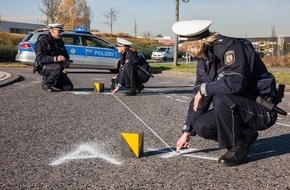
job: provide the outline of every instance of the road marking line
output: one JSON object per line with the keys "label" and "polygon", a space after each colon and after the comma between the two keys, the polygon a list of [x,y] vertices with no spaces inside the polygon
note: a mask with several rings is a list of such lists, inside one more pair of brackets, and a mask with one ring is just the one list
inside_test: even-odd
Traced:
{"label": "road marking line", "polygon": [[180,102],[182,102],[186,103],[188,101],[186,101],[179,99],[174,99]]}
{"label": "road marking line", "polygon": [[279,123],[281,122],[277,122],[274,124],[285,126],[290,127],[290,125],[289,124]]}
{"label": "road marking line", "polygon": [[165,144],[172,152],[176,152],[161,138],[161,137],[157,135],[157,133],[144,122],[140,117],[136,114],[123,102],[119,99],[116,95],[112,94],[118,101],[128,109],[131,113],[145,125],[151,132]]}
{"label": "road marking line", "polygon": [[60,165],[69,161],[73,160],[82,159],[86,159],[99,158],[104,160],[112,164],[119,165],[123,163],[119,161],[115,159],[114,159],[107,155],[102,152],[95,147],[91,145],[84,144],[79,146],[78,146],[76,150],[56,160],[49,164],[49,165],[53,166]]}
{"label": "road marking line", "polygon": [[69,92],[74,94],[81,95],[86,95],[90,94],[90,92],[86,92],[76,91],[71,91]]}

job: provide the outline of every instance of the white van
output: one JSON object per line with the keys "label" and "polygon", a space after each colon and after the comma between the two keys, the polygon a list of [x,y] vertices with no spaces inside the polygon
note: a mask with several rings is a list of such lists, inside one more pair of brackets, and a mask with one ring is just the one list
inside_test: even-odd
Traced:
{"label": "white van", "polygon": [[174,46],[160,46],[156,47],[152,53],[151,58],[151,59],[156,60],[165,60],[163,61],[169,60],[173,60],[174,56]]}

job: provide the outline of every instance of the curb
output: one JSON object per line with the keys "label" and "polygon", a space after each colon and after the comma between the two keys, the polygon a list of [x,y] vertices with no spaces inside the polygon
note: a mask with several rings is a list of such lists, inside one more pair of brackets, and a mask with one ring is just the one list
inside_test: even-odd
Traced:
{"label": "curb", "polygon": [[[11,84],[19,80],[20,78],[20,76],[19,75],[15,75],[11,74],[7,73],[7,75],[9,74],[9,77],[6,77],[4,80],[0,78],[0,87],[3,87]],[[1,76],[3,76],[2,74]]]}

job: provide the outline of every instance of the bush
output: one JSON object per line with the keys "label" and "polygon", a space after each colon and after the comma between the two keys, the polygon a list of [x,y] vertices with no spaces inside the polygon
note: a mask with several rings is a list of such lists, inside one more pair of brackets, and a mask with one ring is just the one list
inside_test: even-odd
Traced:
{"label": "bush", "polygon": [[0,47],[0,62],[13,62],[15,61],[15,57],[17,53],[18,49],[17,51],[17,46],[7,46],[3,47]]}
{"label": "bush", "polygon": [[290,67],[290,55],[288,54],[289,55],[281,56],[266,56],[262,59],[266,66],[269,67]]}

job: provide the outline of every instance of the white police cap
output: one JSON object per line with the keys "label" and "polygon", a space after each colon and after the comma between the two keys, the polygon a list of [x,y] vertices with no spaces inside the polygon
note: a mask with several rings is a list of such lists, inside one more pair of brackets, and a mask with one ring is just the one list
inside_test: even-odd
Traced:
{"label": "white police cap", "polygon": [[117,46],[121,47],[124,46],[131,46],[132,44],[133,43],[129,41],[122,38],[117,37]]}
{"label": "white police cap", "polygon": [[56,23],[54,24],[48,24],[49,28],[50,29],[54,29],[58,30],[63,31],[64,24],[63,26],[63,24]]}
{"label": "white police cap", "polygon": [[172,28],[173,32],[177,34],[181,37],[186,38],[191,41],[197,40],[208,37],[210,33],[209,32],[209,28],[212,23],[212,21],[208,20],[188,20],[186,21],[180,21],[173,24]]}

